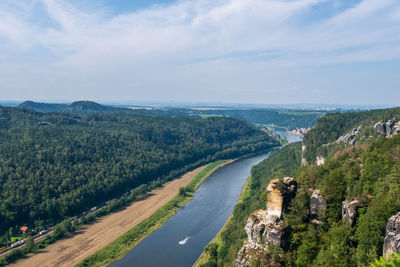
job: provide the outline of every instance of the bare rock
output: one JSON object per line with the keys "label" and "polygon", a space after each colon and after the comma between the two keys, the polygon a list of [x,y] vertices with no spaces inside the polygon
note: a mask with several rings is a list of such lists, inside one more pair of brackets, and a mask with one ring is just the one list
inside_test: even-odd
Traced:
{"label": "bare rock", "polygon": [[361,125],[356,128],[353,129],[352,132],[349,133],[340,137],[336,140],[336,143],[343,143],[346,145],[353,145],[353,147],[356,143],[356,137],[360,134],[363,129],[363,128]]}
{"label": "bare rock", "polygon": [[400,121],[396,122],[395,119],[391,119],[386,122],[380,121],[374,124],[373,128],[380,134],[384,135],[388,137],[392,137],[392,136],[397,134],[400,133]]}
{"label": "bare rock", "polygon": [[291,177],[285,177],[282,184],[279,179],[275,179],[270,182],[267,188],[267,205],[266,203],[267,211],[267,217],[272,221],[282,218],[282,213],[286,211],[288,207],[290,202],[294,197],[296,193],[297,189],[297,183],[295,179]]}
{"label": "bare rock", "polygon": [[295,179],[290,177],[284,177],[283,182],[278,179],[275,179],[270,182],[267,188],[267,210],[258,210],[248,218],[247,223],[244,229],[248,237],[238,255],[236,262],[236,267],[249,267],[253,258],[262,257],[267,252],[270,245],[274,245],[285,249],[287,246],[288,229],[285,225],[282,219],[282,215],[287,209],[297,190],[297,183]]}
{"label": "bare rock", "polygon": [[393,252],[400,253],[400,213],[399,213],[391,217],[390,216],[386,229],[386,235],[384,240],[383,253],[384,258],[388,259],[388,255],[395,253]]}
{"label": "bare rock", "polygon": [[316,165],[319,166],[324,164],[325,160],[325,158],[323,156],[319,155],[316,157]]}
{"label": "bare rock", "polygon": [[343,201],[342,204],[342,218],[348,225],[353,226],[355,225],[356,220],[358,216],[358,211],[356,210],[360,207],[360,203],[358,200],[355,200],[351,201]]}
{"label": "bare rock", "polygon": [[320,190],[314,190],[311,197],[310,202],[310,217],[313,219],[318,219],[318,216],[321,215],[325,214],[326,208],[327,208],[327,204],[325,200],[322,195]]}

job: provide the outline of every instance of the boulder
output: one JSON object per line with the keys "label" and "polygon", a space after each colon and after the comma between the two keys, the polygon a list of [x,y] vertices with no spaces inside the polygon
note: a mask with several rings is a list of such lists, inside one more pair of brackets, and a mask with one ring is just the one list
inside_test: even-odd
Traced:
{"label": "boulder", "polygon": [[395,253],[393,252],[400,253],[400,213],[399,213],[389,218],[387,226],[386,229],[386,235],[384,241],[383,250],[383,254],[384,258],[388,259],[388,255]]}
{"label": "boulder", "polygon": [[355,200],[351,201],[343,201],[342,204],[342,218],[348,225],[353,226],[355,225],[356,220],[358,216],[358,211],[356,210],[360,207],[360,203],[358,200]]}
{"label": "boulder", "polygon": [[314,190],[311,197],[310,202],[310,217],[313,219],[318,219],[319,214],[320,215],[324,215],[327,207],[327,204],[325,200],[322,195],[320,190]]}

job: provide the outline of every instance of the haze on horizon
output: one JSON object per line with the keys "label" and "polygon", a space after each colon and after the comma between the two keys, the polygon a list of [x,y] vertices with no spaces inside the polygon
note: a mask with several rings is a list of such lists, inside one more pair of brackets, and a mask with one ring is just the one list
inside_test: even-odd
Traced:
{"label": "haze on horizon", "polygon": [[400,0],[177,0],[126,1],[122,0],[2,0],[0,6],[0,100],[12,100],[61,101],[87,99],[103,102],[153,101],[286,104],[295,103],[357,104],[372,105],[376,104],[397,105],[400,93]]}

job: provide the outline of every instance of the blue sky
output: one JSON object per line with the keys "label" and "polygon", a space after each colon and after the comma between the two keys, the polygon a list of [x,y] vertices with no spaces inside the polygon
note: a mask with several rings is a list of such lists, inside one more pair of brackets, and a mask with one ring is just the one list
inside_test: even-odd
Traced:
{"label": "blue sky", "polygon": [[400,94],[400,0],[392,0],[164,0],[135,1],[119,0],[1,0],[0,5],[0,100],[68,101],[86,99],[104,102],[140,102],[145,101],[168,102],[252,103],[263,104],[305,103],[398,105]]}

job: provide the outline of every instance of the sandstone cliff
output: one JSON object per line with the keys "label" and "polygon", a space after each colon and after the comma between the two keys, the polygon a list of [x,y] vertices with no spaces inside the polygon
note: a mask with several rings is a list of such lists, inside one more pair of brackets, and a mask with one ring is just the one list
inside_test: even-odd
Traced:
{"label": "sandstone cliff", "polygon": [[358,217],[358,210],[356,210],[360,207],[360,203],[358,200],[355,200],[351,201],[343,201],[342,204],[342,218],[348,225],[353,226],[355,225],[357,217]]}
{"label": "sandstone cliff", "polygon": [[270,245],[273,245],[282,248],[286,248],[287,244],[287,237],[288,231],[282,219],[282,215],[287,209],[291,201],[294,197],[297,189],[297,183],[294,178],[288,177],[284,177],[283,182],[278,179],[275,179],[270,182],[267,188],[267,199],[266,210],[261,210],[257,211],[249,217],[245,227],[245,231],[248,237],[238,255],[236,262],[236,267],[246,267],[251,265],[252,259],[262,257],[267,252]]}
{"label": "sandstone cliff", "polygon": [[386,236],[384,240],[383,253],[384,258],[388,259],[388,255],[395,253],[393,252],[400,253],[400,213],[399,213],[391,217],[390,216],[386,229]]}

